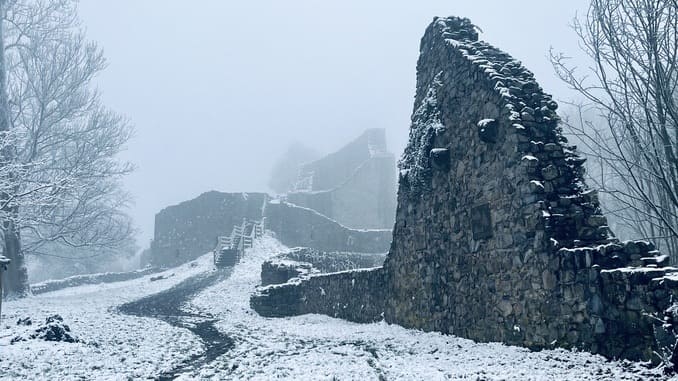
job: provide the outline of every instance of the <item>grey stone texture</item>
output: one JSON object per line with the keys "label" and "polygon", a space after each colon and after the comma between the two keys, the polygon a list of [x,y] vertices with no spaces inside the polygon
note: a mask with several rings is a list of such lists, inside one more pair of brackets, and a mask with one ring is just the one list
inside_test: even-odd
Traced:
{"label": "grey stone texture", "polygon": [[[255,301],[271,314],[323,313],[356,321],[372,321],[382,310],[385,321],[417,329],[443,332],[479,341],[496,341],[538,349],[554,347],[579,348],[606,356],[657,361],[656,328],[662,324],[658,318],[670,307],[677,290],[678,269],[666,267],[668,260],[646,242],[620,242],[611,237],[595,191],[588,190],[583,180],[583,161],[561,133],[556,102],[539,87],[532,74],[513,58],[479,39],[475,28],[467,18],[435,18],[422,37],[417,72],[417,88],[409,142],[401,161],[397,210],[392,246],[382,269],[315,277],[265,289]],[[277,310],[276,297],[290,308]]]}
{"label": "grey stone texture", "polygon": [[394,155],[388,151],[386,146],[385,129],[368,129],[362,135],[339,150],[320,159],[301,166],[299,177],[295,187],[287,195],[287,202],[312,209],[350,228],[363,229],[392,228],[395,216],[396,188],[396,169]]}
{"label": "grey stone texture", "polygon": [[211,191],[202,194],[196,198],[164,209],[155,215],[155,226],[154,239],[151,246],[150,262],[154,265],[161,266],[174,265],[187,262],[214,249],[217,237],[228,234],[235,225],[240,225],[244,218],[260,221],[263,208],[270,196],[263,193],[227,193]]}

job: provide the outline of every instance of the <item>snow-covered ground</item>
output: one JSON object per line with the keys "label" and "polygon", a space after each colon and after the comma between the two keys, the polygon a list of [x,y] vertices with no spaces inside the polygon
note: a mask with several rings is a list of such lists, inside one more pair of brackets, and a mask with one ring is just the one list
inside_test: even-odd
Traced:
{"label": "snow-covered ground", "polygon": [[[661,374],[633,363],[609,362],[600,356],[563,350],[532,352],[525,349],[497,344],[480,344],[456,337],[410,330],[382,323],[356,324],[319,315],[274,319],[262,318],[249,308],[249,296],[259,281],[261,262],[286,248],[270,237],[264,237],[255,244],[229,278],[199,293],[187,309],[210,313],[220,319],[216,326],[235,340],[235,348],[194,373],[180,375],[180,380],[219,379],[365,380],[585,380],[589,379],[616,380],[650,379]],[[171,369],[204,347],[188,330],[173,327],[159,320],[122,315],[115,311],[116,306],[168,288],[191,276],[211,269],[211,256],[205,255],[195,262],[162,273],[167,279],[150,282],[150,276],[119,283],[76,287],[3,304],[4,317],[0,328],[0,379],[59,380],[83,379],[106,380],[151,378]],[[32,327],[16,326],[16,319],[31,316],[35,325],[56,312],[83,343],[44,342],[35,340],[10,344],[10,339]]]}
{"label": "snow-covered ground", "polygon": [[[212,269],[212,257],[210,253],[191,263],[163,272],[124,282],[82,286],[65,289],[19,300],[4,302],[2,308],[3,317],[0,323],[0,380],[122,380],[152,377],[172,368],[182,361],[203,350],[201,342],[187,330],[176,328],[154,318],[141,318],[119,314],[114,310],[116,306],[168,288],[191,276]],[[12,338],[26,331],[34,330],[48,315],[60,314],[73,333],[82,343],[51,342],[32,340],[10,344]],[[29,316],[33,322],[33,326],[18,326],[16,320]],[[151,282],[149,278],[162,275],[167,278]]]}

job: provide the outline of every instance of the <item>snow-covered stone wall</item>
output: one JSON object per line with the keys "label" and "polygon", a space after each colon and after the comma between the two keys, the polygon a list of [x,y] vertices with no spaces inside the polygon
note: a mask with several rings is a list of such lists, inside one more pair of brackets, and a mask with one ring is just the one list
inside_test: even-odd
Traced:
{"label": "snow-covered stone wall", "polygon": [[365,269],[324,274],[298,278],[282,284],[274,284],[258,288],[250,300],[250,306],[262,316],[273,317],[293,316],[311,313],[318,313],[357,322],[366,323],[382,320],[385,300],[385,274],[382,267],[373,269]]}
{"label": "snow-covered stone wall", "polygon": [[303,246],[325,251],[361,252],[366,253],[386,253],[391,245],[392,229],[376,229],[372,230],[352,229],[346,227],[334,220],[311,209],[301,207],[283,202],[271,202],[265,207],[266,228],[276,233],[276,237],[284,244],[289,247]]}
{"label": "snow-covered stone wall", "polygon": [[368,129],[362,135],[339,150],[320,159],[303,165],[295,188],[288,193],[287,200],[297,205],[310,208],[351,228],[370,229],[383,228],[391,230],[395,216],[396,186],[396,171],[394,155],[388,151],[386,146],[385,129]]}
{"label": "snow-covered stone wall", "polygon": [[[499,341],[536,348],[556,346],[581,348],[609,355],[638,359],[651,357],[653,347],[652,330],[638,331],[650,325],[649,320],[622,304],[620,312],[630,323],[622,327],[610,312],[612,299],[626,296],[624,288],[609,294],[600,272],[604,269],[643,265],[641,258],[658,256],[651,244],[617,242],[611,236],[594,191],[588,190],[583,180],[583,161],[561,133],[556,101],[544,93],[531,72],[507,54],[480,40],[469,19],[435,18],[422,39],[417,70],[417,89],[409,143],[400,164],[401,172],[393,247],[384,266],[388,276],[388,301],[385,311],[386,320],[409,327],[445,332],[480,341]],[[654,260],[654,267],[664,263]]]}
{"label": "snow-covered stone wall", "polygon": [[230,234],[233,226],[242,224],[244,218],[252,220],[261,220],[264,205],[270,197],[263,193],[227,193],[212,191],[201,194],[196,198],[165,208],[156,214],[154,237],[151,247],[150,263],[159,266],[180,264],[192,260],[216,247],[216,237]]}
{"label": "snow-covered stone wall", "polygon": [[312,248],[302,247],[298,247],[276,256],[262,263],[261,274],[261,285],[265,286],[271,284],[282,284],[293,278],[296,278],[324,273],[337,272],[356,269],[381,267],[387,253],[330,252],[320,251]]}

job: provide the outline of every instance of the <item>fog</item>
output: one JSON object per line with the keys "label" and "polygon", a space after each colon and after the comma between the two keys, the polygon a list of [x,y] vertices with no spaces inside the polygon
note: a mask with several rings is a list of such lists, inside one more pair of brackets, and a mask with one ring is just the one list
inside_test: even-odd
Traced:
{"label": "fog", "polygon": [[332,151],[370,127],[386,128],[390,149],[399,156],[407,140],[414,91],[419,39],[434,15],[468,17],[483,30],[480,37],[523,61],[544,88],[558,98],[567,97],[568,91],[555,77],[547,56],[550,47],[576,54],[576,37],[569,25],[576,12],[585,10],[587,1],[381,1],[214,1],[120,0],[113,2],[82,0],[79,11],[89,38],[101,44],[110,65],[96,81],[106,104],[127,116],[137,129],[124,157],[139,167],[125,182],[137,202],[131,213],[140,229],[140,244],[146,246],[153,235],[153,215],[163,208],[194,197],[207,190],[236,191],[265,191],[272,163],[295,140],[325,152]]}

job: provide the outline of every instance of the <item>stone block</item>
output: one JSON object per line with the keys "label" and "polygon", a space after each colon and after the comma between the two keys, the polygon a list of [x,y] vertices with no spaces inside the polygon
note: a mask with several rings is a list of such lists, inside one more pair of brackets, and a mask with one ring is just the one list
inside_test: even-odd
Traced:
{"label": "stone block", "polygon": [[491,212],[489,203],[474,206],[471,210],[471,225],[474,240],[479,240],[491,238],[493,235]]}
{"label": "stone block", "polygon": [[431,150],[429,156],[432,167],[436,170],[445,172],[449,171],[450,167],[450,154],[449,149],[441,148],[436,148]]}

